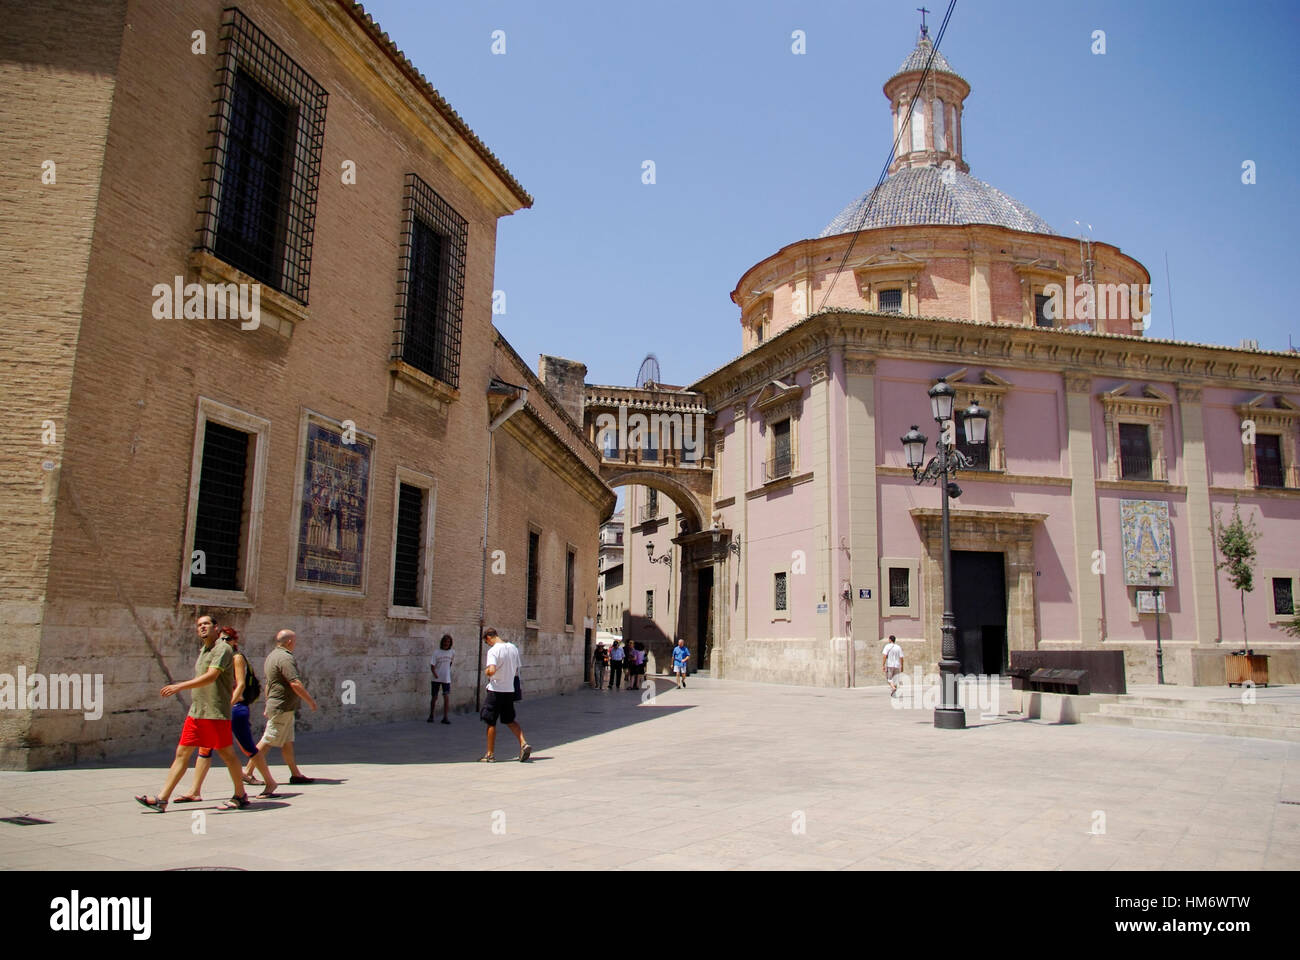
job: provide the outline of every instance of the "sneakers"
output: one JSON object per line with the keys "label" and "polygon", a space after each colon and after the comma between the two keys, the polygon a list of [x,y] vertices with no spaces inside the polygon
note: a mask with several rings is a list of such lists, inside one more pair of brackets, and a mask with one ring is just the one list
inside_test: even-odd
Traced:
{"label": "sneakers", "polygon": [[521,749],[519,758],[520,762],[527,762],[531,755],[531,745],[525,743]]}

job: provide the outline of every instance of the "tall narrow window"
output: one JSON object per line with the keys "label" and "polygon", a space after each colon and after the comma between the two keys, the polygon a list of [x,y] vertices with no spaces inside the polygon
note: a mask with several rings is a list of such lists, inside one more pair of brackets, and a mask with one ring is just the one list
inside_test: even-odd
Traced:
{"label": "tall narrow window", "polygon": [[1126,424],[1120,423],[1119,428],[1121,477],[1125,479],[1152,480],[1152,461],[1148,427],[1144,424]]}
{"label": "tall narrow window", "polygon": [[247,469],[250,434],[209,420],[205,427],[197,510],[195,517],[193,551],[202,551],[202,563],[191,569],[190,586],[210,589],[241,590],[240,567],[246,513]]}
{"label": "tall narrow window", "polygon": [[901,313],[902,309],[902,289],[884,289],[879,292],[878,301],[878,305],[879,312],[888,313]]}
{"label": "tall narrow window", "polygon": [[575,553],[570,549],[566,554],[565,616],[565,626],[572,626],[574,622],[575,561]]}
{"label": "tall narrow window", "polygon": [[458,388],[463,306],[463,292],[468,233],[468,223],[419,177],[408,173],[404,197],[405,212],[399,289],[397,325],[393,357],[454,388]]}
{"label": "tall narrow window", "polygon": [[647,619],[653,620],[654,616],[654,594],[653,590],[646,590],[646,611],[645,615]]}
{"label": "tall narrow window", "polygon": [[768,466],[768,479],[775,479],[789,476],[792,469],[791,419],[787,418],[772,424],[772,446],[773,456]]}
{"label": "tall narrow window", "polygon": [[424,540],[423,519],[425,510],[424,489],[403,483],[399,487],[392,596],[392,606],[421,607],[421,553]]}
{"label": "tall narrow window", "polygon": [[1272,577],[1274,615],[1294,615],[1293,581],[1289,577],[1284,578]]}
{"label": "tall narrow window", "polygon": [[934,102],[934,127],[935,149],[939,151],[947,151],[947,144],[945,126],[946,113],[944,101],[937,98]]}
{"label": "tall narrow window", "polygon": [[604,435],[604,455],[606,459],[617,459],[619,455],[619,445],[617,433],[613,430],[607,430]]}
{"label": "tall narrow window", "polygon": [[1256,434],[1255,455],[1258,487],[1284,487],[1284,477],[1281,450],[1281,436],[1274,434]]}
{"label": "tall narrow window", "polygon": [[911,151],[921,151],[925,149],[925,108],[923,100],[916,100],[911,119]]}
{"label": "tall narrow window", "polygon": [[195,249],[207,251],[258,280],[306,305],[312,253],[315,212],[328,94],[272,40],[236,8],[228,8],[221,30],[222,54],[219,61],[210,145],[200,201],[202,218]]}
{"label": "tall narrow window", "polygon": [[788,573],[784,571],[774,573],[774,586],[773,607],[775,612],[787,612],[789,608],[788,605]]}
{"label": "tall narrow window", "polygon": [[1034,298],[1035,304],[1035,325],[1039,327],[1047,327],[1049,328],[1054,326],[1054,319],[1048,316],[1048,306],[1051,302],[1051,297],[1044,294],[1035,294]]}
{"label": "tall narrow window", "polygon": [[528,537],[528,573],[526,611],[526,620],[531,621],[537,621],[538,601],[540,550],[540,534],[530,531]]}
{"label": "tall narrow window", "polygon": [[889,572],[889,607],[901,607],[905,608],[910,606],[910,599],[909,568],[890,567]]}

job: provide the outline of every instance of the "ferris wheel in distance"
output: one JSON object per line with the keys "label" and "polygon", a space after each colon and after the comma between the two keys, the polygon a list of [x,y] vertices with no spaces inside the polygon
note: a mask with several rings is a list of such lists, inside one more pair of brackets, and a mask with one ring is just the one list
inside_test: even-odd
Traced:
{"label": "ferris wheel in distance", "polygon": [[648,353],[640,366],[636,380],[636,388],[653,388],[660,380],[660,370],[658,360],[654,353]]}

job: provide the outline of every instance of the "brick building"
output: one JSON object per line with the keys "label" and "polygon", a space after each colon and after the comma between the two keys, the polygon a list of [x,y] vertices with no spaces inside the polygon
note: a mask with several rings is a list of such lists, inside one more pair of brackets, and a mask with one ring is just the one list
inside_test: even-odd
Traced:
{"label": "brick building", "polygon": [[0,582],[1,673],[103,674],[103,718],[57,709],[0,710],[0,765],[39,767],[170,745],[187,704],[158,698],[162,684],[189,676],[196,648],[192,620],[201,611],[239,629],[256,664],[280,627],[300,632],[299,660],[322,709],[302,720],[320,729],[424,715],[430,646],[446,631],[457,640],[453,703],[474,704],[481,617],[521,644],[525,681],[540,695],[580,683],[585,633],[596,617],[597,529],[615,506],[560,375],[553,394],[491,325],[496,220],[532,205],[529,195],[357,4],[337,0],[163,3],[9,5],[0,54],[6,214],[0,233],[7,274],[0,391],[14,429],[0,456],[5,495]]}

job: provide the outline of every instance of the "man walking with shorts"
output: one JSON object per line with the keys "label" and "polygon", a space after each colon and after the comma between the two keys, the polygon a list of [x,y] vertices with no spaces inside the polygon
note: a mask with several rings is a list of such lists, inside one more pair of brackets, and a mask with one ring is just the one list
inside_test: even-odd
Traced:
{"label": "man walking with shorts", "polygon": [[199,747],[215,749],[229,770],[235,789],[232,799],[220,805],[220,809],[244,809],[251,805],[243,784],[241,771],[232,746],[231,701],[235,685],[234,654],[228,643],[219,639],[211,616],[203,615],[196,620],[196,630],[203,645],[196,661],[194,679],[164,686],[160,691],[162,698],[170,697],[183,690],[195,690],[178,746],[163,789],[157,796],[139,795],[135,797],[138,802],[158,812],[165,812],[170,795],[183,776],[193,753]]}
{"label": "man walking with shorts", "polygon": [[504,721],[520,742],[519,761],[527,762],[531,754],[531,746],[526,743],[522,729],[516,721],[515,708],[515,680],[519,672],[520,658],[517,648],[511,643],[501,640],[495,628],[485,630],[483,640],[489,647],[485,672],[488,678],[486,698],[480,716],[487,726],[485,755],[480,758],[480,762],[495,762],[494,750],[497,720]]}
{"label": "man walking with shorts", "polygon": [[673,672],[676,678],[678,689],[686,686],[686,678],[688,671],[688,663],[690,655],[683,638],[678,638],[677,644],[673,649]]}
{"label": "man walking with shorts", "polygon": [[303,700],[315,711],[318,705],[302,683],[293,652],[296,642],[295,631],[285,629],[276,634],[276,646],[266,658],[264,665],[264,674],[267,692],[264,713],[267,719],[267,726],[258,745],[259,753],[270,747],[279,747],[291,774],[289,782],[293,784],[312,784],[314,779],[304,776],[296,764],[294,749],[295,725],[295,712]]}
{"label": "man walking with shorts", "polygon": [[882,652],[882,666],[891,691],[891,698],[896,696],[898,687],[897,676],[903,672],[904,657],[902,649],[897,643],[894,635],[890,635],[888,644],[884,648]]}

